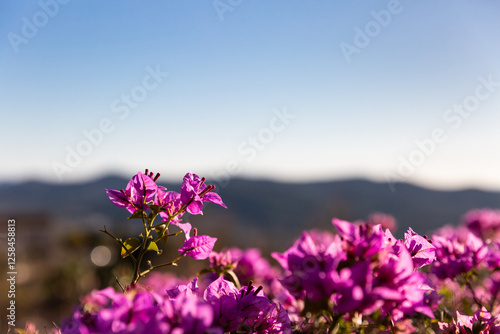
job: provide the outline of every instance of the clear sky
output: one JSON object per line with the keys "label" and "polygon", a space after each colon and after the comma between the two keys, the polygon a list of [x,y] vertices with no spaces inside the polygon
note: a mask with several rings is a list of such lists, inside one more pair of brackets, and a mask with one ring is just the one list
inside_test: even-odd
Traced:
{"label": "clear sky", "polygon": [[307,1],[281,0],[149,1],[9,0],[0,2],[0,182],[38,179],[59,182],[83,181],[109,173],[130,176],[145,168],[161,172],[167,180],[178,180],[189,170],[221,183],[233,177],[258,177],[286,181],[303,181],[361,177],[390,183],[398,180],[441,189],[472,187],[500,190],[500,1]]}

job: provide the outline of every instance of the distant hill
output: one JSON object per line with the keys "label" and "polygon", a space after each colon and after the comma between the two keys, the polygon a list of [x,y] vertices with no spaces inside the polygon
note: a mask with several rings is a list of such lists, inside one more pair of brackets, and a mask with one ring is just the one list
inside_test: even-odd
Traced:
{"label": "distant hill", "polygon": [[[420,234],[428,233],[447,223],[457,224],[464,213],[473,208],[500,208],[500,192],[474,190],[450,191],[435,191],[408,184],[396,184],[394,193],[387,184],[361,180],[350,180],[308,183],[283,183],[259,180],[233,179],[228,185],[217,190],[229,209],[224,209],[212,204],[207,204],[203,216],[185,217],[184,221],[189,221],[204,234],[210,234],[220,239],[219,247],[234,245],[245,247],[257,246],[267,250],[282,251],[296,239],[302,230],[315,228],[332,230],[331,219],[335,217],[352,221],[366,218],[372,212],[382,212],[391,214],[399,221],[397,235],[401,237],[410,226]],[[132,229],[135,222],[126,220],[127,212],[114,206],[108,199],[104,189],[120,189],[125,187],[129,180],[117,177],[106,177],[87,183],[68,185],[49,184],[40,182],[29,182],[17,184],[5,184],[0,187],[0,216],[16,217],[20,215],[42,213],[51,219],[51,228],[60,233],[77,228],[96,231],[105,224],[113,228]],[[178,191],[179,185],[166,184],[168,189]]]}

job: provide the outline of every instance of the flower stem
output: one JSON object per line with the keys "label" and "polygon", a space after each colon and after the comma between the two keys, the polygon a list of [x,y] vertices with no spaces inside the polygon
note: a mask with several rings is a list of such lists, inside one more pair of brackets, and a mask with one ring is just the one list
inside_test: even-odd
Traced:
{"label": "flower stem", "polygon": [[116,237],[108,231],[107,230],[105,226],[104,225],[104,230],[99,230],[99,231],[104,233],[111,237],[112,238],[121,245],[122,248],[125,249],[125,250],[135,265],[136,265],[137,261],[130,251],[129,250],[125,245],[122,240]]}

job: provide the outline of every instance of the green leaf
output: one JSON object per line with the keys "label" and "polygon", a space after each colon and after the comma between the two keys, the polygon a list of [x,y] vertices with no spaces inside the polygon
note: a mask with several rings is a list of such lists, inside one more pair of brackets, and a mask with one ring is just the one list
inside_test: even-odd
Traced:
{"label": "green leaf", "polygon": [[158,253],[156,254],[160,254],[162,253],[161,249],[160,251],[157,245],[154,241],[150,241],[152,242],[149,242],[147,249],[147,251],[154,251]]}
{"label": "green leaf", "polygon": [[133,219],[144,218],[142,217],[146,218],[147,216],[147,215],[144,211],[140,210],[135,211],[130,217],[127,218],[129,219]]}
{"label": "green leaf", "polygon": [[154,229],[155,231],[160,237],[164,235],[166,231],[168,234],[168,229],[166,228],[166,224],[163,224],[158,226]]}
{"label": "green leaf", "polygon": [[158,214],[160,212],[161,206],[153,204],[148,204],[148,207],[156,214]]}
{"label": "green leaf", "polygon": [[168,229],[166,228],[166,224],[162,224],[154,229],[158,236],[161,241],[162,239],[163,244],[167,244],[166,243],[168,239]]}
{"label": "green leaf", "polygon": [[[129,253],[132,253],[140,247],[141,243],[142,242],[138,239],[134,238],[130,238],[126,240],[123,243],[126,248],[126,250],[123,246],[121,249],[121,254],[122,258],[128,257]],[[127,251],[128,249],[128,253]]]}

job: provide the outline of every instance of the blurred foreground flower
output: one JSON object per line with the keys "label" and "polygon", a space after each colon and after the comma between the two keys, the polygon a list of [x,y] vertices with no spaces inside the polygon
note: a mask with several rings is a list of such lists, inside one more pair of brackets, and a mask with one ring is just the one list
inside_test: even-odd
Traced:
{"label": "blurred foreground flower", "polygon": [[[397,330],[398,322],[420,313],[430,318],[434,318],[432,310],[426,303],[425,296],[427,291],[433,291],[427,284],[426,276],[418,271],[414,263],[422,266],[433,262],[435,258],[433,246],[410,229],[405,242],[395,239],[389,231],[383,232],[381,226],[362,223],[354,224],[334,218],[333,223],[339,233],[326,243],[327,239],[314,237],[307,232],[303,232],[299,240],[283,254],[273,253],[273,257],[280,263],[287,272],[286,276],[282,278],[282,283],[294,297],[306,301],[304,312],[314,314],[324,322],[323,329],[340,327],[346,330],[376,322],[388,323],[387,328]],[[348,326],[342,321],[349,321],[353,326]]]}

